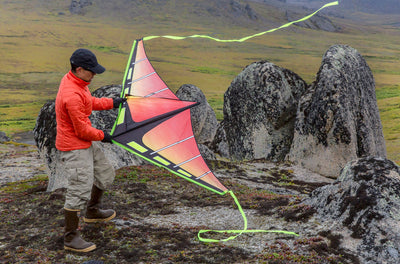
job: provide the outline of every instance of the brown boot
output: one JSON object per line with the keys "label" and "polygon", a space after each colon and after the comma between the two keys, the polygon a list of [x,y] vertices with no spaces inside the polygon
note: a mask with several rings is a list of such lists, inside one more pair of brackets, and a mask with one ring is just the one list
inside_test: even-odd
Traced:
{"label": "brown boot", "polygon": [[87,223],[101,222],[105,222],[109,221],[115,217],[116,216],[116,212],[114,210],[110,209],[103,210],[99,208],[101,203],[101,198],[103,194],[103,191],[97,187],[98,186],[93,185],[91,194],[91,198],[89,202],[88,203],[85,218],[84,216],[84,221]]}
{"label": "brown boot", "polygon": [[88,252],[92,251],[96,249],[96,245],[90,242],[87,242],[81,238],[78,230],[79,219],[78,215],[78,211],[72,211],[64,209],[65,218],[65,222],[64,245],[64,249],[73,251],[78,252]]}

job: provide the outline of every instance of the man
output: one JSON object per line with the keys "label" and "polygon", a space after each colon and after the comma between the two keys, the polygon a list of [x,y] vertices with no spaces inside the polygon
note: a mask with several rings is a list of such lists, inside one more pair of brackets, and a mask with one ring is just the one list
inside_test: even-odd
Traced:
{"label": "man", "polygon": [[56,147],[60,152],[61,164],[68,176],[68,184],[64,208],[65,220],[64,249],[80,252],[88,252],[96,249],[95,245],[82,239],[78,231],[79,221],[79,212],[87,207],[84,221],[88,223],[109,221],[117,215],[113,209],[104,210],[100,209],[101,198],[105,189],[113,182],[115,175],[114,170],[99,147],[98,141],[111,143],[112,137],[107,133],[92,127],[89,117],[93,110],[106,110],[118,107],[125,99],[119,98],[115,99],[109,98],[94,98],[87,87],[95,75],[103,73],[106,69],[99,64],[95,55],[87,49],[77,49],[70,58],[71,70],[62,78],[56,100],[56,116],[57,126]]}

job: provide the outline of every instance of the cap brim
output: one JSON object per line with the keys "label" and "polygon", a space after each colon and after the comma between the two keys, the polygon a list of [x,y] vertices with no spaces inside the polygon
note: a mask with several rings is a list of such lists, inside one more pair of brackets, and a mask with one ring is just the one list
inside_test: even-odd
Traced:
{"label": "cap brim", "polygon": [[98,64],[98,65],[94,67],[89,69],[91,71],[97,74],[101,74],[102,73],[106,70],[102,65]]}

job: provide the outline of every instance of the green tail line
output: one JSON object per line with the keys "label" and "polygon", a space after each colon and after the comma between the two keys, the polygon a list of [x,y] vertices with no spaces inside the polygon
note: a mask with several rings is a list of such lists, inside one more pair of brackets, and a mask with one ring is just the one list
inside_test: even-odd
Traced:
{"label": "green tail line", "polygon": [[207,35],[202,35],[180,36],[165,35],[161,36],[148,36],[143,38],[144,41],[153,39],[158,38],[165,38],[175,40],[182,40],[188,38],[205,38],[213,40],[219,42],[243,42],[249,39],[269,33],[273,32],[277,30],[291,26],[292,24],[304,21],[310,18],[316,14],[323,9],[332,6],[339,5],[339,1],[335,1],[326,4],[316,11],[311,14],[304,17],[295,21],[292,21],[283,25],[279,27],[275,28],[249,36],[244,37],[240,39],[225,39],[227,40],[215,38]]}
{"label": "green tail line", "polygon": [[[232,190],[228,191],[234,200],[242,216],[244,222],[244,226],[243,230],[200,230],[198,233],[198,239],[203,242],[224,242],[235,239],[237,237],[243,233],[280,233],[288,235],[299,236],[298,234],[293,232],[282,230],[252,230],[254,229],[248,230],[247,227],[247,219],[245,214],[237,198]],[[221,233],[235,233],[238,235],[231,236],[227,238],[218,240],[219,239],[213,239],[200,237],[202,236],[200,235],[208,232]]]}

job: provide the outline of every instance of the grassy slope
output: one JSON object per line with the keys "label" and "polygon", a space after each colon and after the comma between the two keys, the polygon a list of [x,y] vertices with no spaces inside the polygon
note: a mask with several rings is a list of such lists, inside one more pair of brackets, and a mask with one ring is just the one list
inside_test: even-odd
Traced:
{"label": "grassy slope", "polygon": [[[165,34],[178,35],[207,34],[222,38],[238,38],[272,28],[285,23],[284,10],[280,10],[256,3],[250,3],[262,19],[256,22],[240,17],[235,20],[227,10],[226,2],[201,0],[190,2],[179,0],[174,1],[133,1],[139,4],[132,9],[123,8],[122,1],[113,1],[112,7],[109,1],[96,1],[85,16],[70,15],[68,11],[69,1],[18,0],[1,2],[0,7],[0,22],[3,26],[0,30],[0,93],[0,131],[5,131],[8,135],[33,128],[37,114],[42,104],[47,100],[55,98],[59,81],[69,67],[68,59],[72,51],[79,47],[86,47],[95,51],[100,61],[107,69],[106,73],[96,77],[91,86],[93,90],[103,85],[121,83],[128,55],[133,39],[149,35]],[[292,27],[252,39],[244,43],[220,43],[202,39],[175,41],[164,39],[156,39],[146,42],[146,50],[155,68],[171,89],[176,90],[183,84],[190,83],[202,89],[218,114],[218,118],[222,118],[222,96],[232,80],[244,67],[252,62],[265,59],[296,72],[309,83],[313,81],[320,65],[321,59],[328,47],[334,44],[347,44],[355,48],[365,57],[373,72],[376,80],[378,100],[388,151],[389,158],[399,162],[400,137],[399,128],[392,120],[398,116],[398,107],[400,75],[400,46],[399,42],[400,30],[387,26],[373,26],[381,17],[362,14],[365,24],[353,24],[349,21],[333,19],[343,27],[342,33],[331,33]],[[162,7],[154,6],[154,2],[165,3]],[[214,15],[210,17],[205,8],[210,9]],[[394,18],[386,17],[387,22]],[[109,9],[104,12],[106,5]]]}

